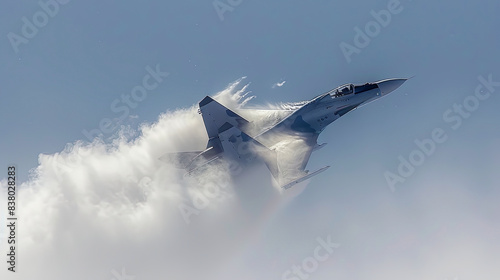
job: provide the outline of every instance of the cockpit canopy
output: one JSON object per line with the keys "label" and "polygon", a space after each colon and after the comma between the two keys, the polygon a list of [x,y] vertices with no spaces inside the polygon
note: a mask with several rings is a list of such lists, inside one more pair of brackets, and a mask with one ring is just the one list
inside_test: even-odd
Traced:
{"label": "cockpit canopy", "polygon": [[354,93],[354,85],[352,84],[345,84],[347,85],[343,85],[335,89],[330,92],[330,95],[334,97],[338,97],[351,94]]}
{"label": "cockpit canopy", "polygon": [[378,87],[376,83],[367,83],[363,85],[360,85],[346,84],[339,87],[328,92],[332,97],[339,97],[351,94],[353,93],[356,94],[375,89],[379,88]]}

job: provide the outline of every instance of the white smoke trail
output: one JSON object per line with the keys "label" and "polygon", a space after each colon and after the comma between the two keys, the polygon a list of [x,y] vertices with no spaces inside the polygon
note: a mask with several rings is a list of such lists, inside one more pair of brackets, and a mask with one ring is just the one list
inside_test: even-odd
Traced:
{"label": "white smoke trail", "polygon": [[[265,166],[247,169],[238,176],[229,177],[228,166],[222,164],[212,165],[193,177],[183,177],[183,171],[158,160],[161,155],[171,152],[200,150],[206,146],[206,134],[202,120],[194,107],[162,114],[157,122],[141,126],[136,138],[129,138],[130,133],[118,135],[110,144],[98,140],[88,144],[81,142],[68,144],[64,151],[51,155],[40,155],[39,164],[30,180],[22,184],[18,196],[18,272],[12,274],[6,270],[5,203],[6,180],[0,181],[0,215],[3,233],[0,248],[3,258],[0,268],[0,279],[72,279],[81,280],[137,279],[282,279],[283,272],[314,256],[315,237],[329,235],[343,245],[312,273],[310,279],[456,279],[498,279],[499,246],[498,199],[498,177],[493,168],[498,165],[498,154],[491,153],[490,176],[481,184],[476,184],[462,166],[450,164],[448,159],[436,157],[435,168],[429,168],[425,176],[417,177],[394,197],[389,191],[383,192],[370,176],[360,180],[359,170],[346,170],[319,191],[313,192],[279,219],[271,219],[285,203],[283,197],[299,193],[307,183],[296,186],[282,194],[271,186],[271,176]],[[241,104],[247,102],[246,87],[238,88],[238,82],[215,97],[238,112],[247,112],[249,120],[259,119],[257,115],[249,114]],[[491,151],[496,151],[492,140]],[[437,166],[450,166],[448,170]]]}
{"label": "white smoke trail", "polygon": [[[152,279],[161,275],[171,279],[210,279],[238,249],[245,245],[245,238],[249,238],[262,209],[246,209],[235,191],[235,184],[245,184],[246,178],[241,178],[235,183],[229,174],[227,165],[223,163],[212,165],[192,177],[185,177],[183,170],[176,169],[173,165],[157,160],[163,154],[171,152],[203,150],[206,145],[207,138],[203,122],[197,111],[197,105],[190,108],[163,113],[154,124],[143,124],[139,129],[138,138],[129,138],[135,133],[119,133],[110,143],[97,139],[91,143],[76,142],[68,145],[63,151],[55,154],[39,156],[39,166],[32,172],[30,180],[19,186],[19,207],[18,252],[19,258],[18,271],[13,279],[108,279],[123,267],[130,274],[136,275],[138,279]],[[222,103],[239,111],[252,97],[247,97],[247,85],[239,89],[240,79],[215,96]],[[266,176],[260,175],[261,180],[253,180],[249,190],[258,185],[255,191],[267,190],[268,196],[260,196],[262,204],[279,198],[279,194],[271,185],[271,179],[266,171]],[[6,183],[5,179],[1,183],[1,190],[5,193]],[[252,201],[250,193],[246,193],[248,201]],[[0,276],[6,272],[2,268]]]}

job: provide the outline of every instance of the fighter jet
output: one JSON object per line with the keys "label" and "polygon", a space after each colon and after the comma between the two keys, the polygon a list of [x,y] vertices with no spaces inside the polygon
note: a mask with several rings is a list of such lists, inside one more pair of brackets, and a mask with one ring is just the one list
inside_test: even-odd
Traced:
{"label": "fighter jet", "polygon": [[284,117],[276,122],[272,126],[263,128],[250,121],[208,96],[199,102],[199,112],[202,116],[208,137],[208,142],[205,150],[201,151],[176,153],[167,155],[169,160],[174,160],[177,165],[187,170],[188,175],[204,166],[222,158],[233,162],[244,163],[257,160],[265,163],[279,186],[287,189],[326,170],[328,165],[310,173],[306,167],[312,152],[324,147],[326,143],[318,144],[317,139],[321,132],[330,124],[342,116],[359,107],[387,95],[401,86],[408,79],[388,79],[380,81],[358,85],[352,84],[346,84],[333,89],[314,98],[309,101],[299,103],[292,109],[285,109]]}

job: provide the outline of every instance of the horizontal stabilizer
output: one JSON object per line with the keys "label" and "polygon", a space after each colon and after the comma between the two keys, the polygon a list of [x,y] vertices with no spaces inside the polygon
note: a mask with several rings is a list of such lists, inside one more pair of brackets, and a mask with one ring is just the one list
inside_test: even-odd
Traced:
{"label": "horizontal stabilizer", "polygon": [[220,157],[217,157],[219,156],[215,157],[199,165],[198,165],[195,167],[187,171],[185,175],[190,175],[195,171],[206,165],[207,165],[214,161],[218,159]]}
{"label": "horizontal stabilizer", "polygon": [[159,158],[162,161],[174,164],[177,168],[182,169],[191,169],[193,165],[204,165],[206,161],[211,161],[219,155],[223,151],[215,147],[210,147],[205,150],[197,152],[187,152],[169,153],[164,155]]}
{"label": "horizontal stabilizer", "polygon": [[326,166],[324,167],[319,169],[304,176],[294,180],[282,186],[281,187],[286,190],[287,189],[291,188],[294,185],[310,178],[324,171],[330,167],[331,166]]}
{"label": "horizontal stabilizer", "polygon": [[193,159],[201,153],[201,151],[197,151],[195,152],[184,152],[172,153],[168,153],[160,157],[159,160],[164,161],[162,162],[170,163],[174,164],[174,166],[180,169],[183,169],[190,165]]}

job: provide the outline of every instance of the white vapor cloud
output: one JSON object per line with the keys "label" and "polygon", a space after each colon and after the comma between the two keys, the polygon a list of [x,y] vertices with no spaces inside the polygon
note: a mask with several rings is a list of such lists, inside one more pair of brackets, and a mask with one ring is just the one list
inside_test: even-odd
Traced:
{"label": "white vapor cloud", "polygon": [[[56,154],[39,156],[39,166],[34,170],[30,180],[18,186],[18,271],[7,279],[110,279],[123,268],[129,275],[135,275],[137,279],[153,279],[161,276],[172,279],[215,279],[218,272],[231,257],[252,235],[250,228],[257,222],[252,203],[246,205],[252,209],[242,209],[241,198],[234,190],[236,184],[242,185],[246,180],[244,173],[234,180],[230,175],[229,165],[222,163],[212,165],[193,176],[184,176],[185,171],[177,169],[171,164],[157,160],[163,154],[171,152],[203,150],[206,145],[207,138],[202,118],[197,112],[197,105],[187,109],[176,110],[162,114],[156,123],[140,125],[139,137],[129,138],[130,133],[120,133],[108,144],[97,138],[91,143],[77,142],[67,145],[64,150]],[[246,97],[246,86],[240,89],[238,80],[216,95],[217,99],[236,110],[253,97]],[[250,189],[257,184],[263,187],[269,198],[277,199],[281,196],[271,183],[271,178],[266,170],[266,176],[258,175],[262,180],[253,180]],[[1,186],[3,204],[7,182],[3,179]],[[6,269],[2,268],[0,274],[3,280]],[[7,249],[2,241],[2,253]]]}
{"label": "white vapor cloud", "polygon": [[[500,272],[497,265],[500,261],[498,188],[484,188],[484,193],[474,192],[475,187],[465,186],[470,174],[457,174],[447,160],[428,161],[429,171],[420,177],[416,174],[407,185],[395,194],[388,191],[384,181],[379,187],[368,175],[360,176],[363,166],[350,171],[334,165],[329,185],[311,184],[309,192],[303,192],[308,180],[283,193],[273,186],[271,174],[263,164],[236,171],[224,162],[211,165],[192,176],[184,176],[184,171],[157,159],[166,153],[204,150],[207,140],[204,124],[196,106],[163,113],[154,124],[141,124],[137,132],[118,133],[110,143],[97,139],[91,143],[77,142],[69,144],[59,153],[39,156],[39,164],[29,180],[18,187],[18,264],[16,273],[7,272],[5,263],[7,247],[5,240],[6,179],[0,180],[0,250],[3,260],[0,266],[0,279],[65,279],[86,280],[133,279],[196,279],[301,279],[298,275],[282,278],[284,273],[314,256],[318,238],[331,237],[331,241],[340,244],[313,272],[309,273],[310,279],[462,279],[498,279]],[[270,105],[255,111],[246,110],[252,97],[239,79],[214,96],[217,100],[255,123],[258,128],[268,128],[302,103]],[[484,180],[494,186],[500,178],[494,174]],[[490,158],[492,167],[498,162],[498,152]],[[290,156],[301,149],[295,147]],[[450,170],[442,168],[447,162]]]}

